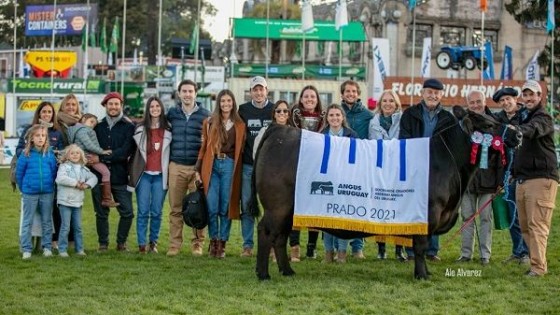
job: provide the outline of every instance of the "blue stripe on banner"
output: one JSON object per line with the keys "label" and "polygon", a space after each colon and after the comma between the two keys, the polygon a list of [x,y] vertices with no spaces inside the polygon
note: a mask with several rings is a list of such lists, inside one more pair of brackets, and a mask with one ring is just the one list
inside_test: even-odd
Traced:
{"label": "blue stripe on banner", "polygon": [[405,139],[401,139],[400,142],[400,181],[406,181],[406,141]]}
{"label": "blue stripe on banner", "polygon": [[354,138],[350,138],[349,157],[349,164],[355,164],[356,158],[356,139]]}
{"label": "blue stripe on banner", "polygon": [[382,139],[378,139],[377,142],[377,157],[376,166],[380,168],[382,168],[383,152],[383,141]]}
{"label": "blue stripe on banner", "polygon": [[324,138],[324,148],[323,155],[320,172],[321,174],[325,174],[327,173],[329,157],[330,153],[331,140],[329,135],[325,135]]}

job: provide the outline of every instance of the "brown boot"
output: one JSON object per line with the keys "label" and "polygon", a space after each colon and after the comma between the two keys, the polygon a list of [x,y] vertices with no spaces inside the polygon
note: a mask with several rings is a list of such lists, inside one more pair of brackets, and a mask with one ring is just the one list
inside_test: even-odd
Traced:
{"label": "brown boot", "polygon": [[225,258],[225,254],[226,242],[227,241],[219,240],[217,242],[217,250],[216,257],[221,259]]}
{"label": "brown boot", "polygon": [[333,263],[334,261],[334,251],[326,251],[325,254],[324,263]]}
{"label": "brown boot", "polygon": [[346,263],[347,253],[346,251],[339,251],[337,254],[337,263]]}
{"label": "brown boot", "polygon": [[211,239],[209,246],[209,256],[212,257],[217,258],[217,254],[218,240],[214,239]]}
{"label": "brown boot", "polygon": [[104,207],[116,207],[120,205],[120,204],[113,201],[111,190],[111,186],[110,182],[104,182],[101,184],[102,198],[101,205]]}
{"label": "brown boot", "polygon": [[300,262],[300,246],[298,245],[296,245],[291,247],[290,260],[292,262]]}

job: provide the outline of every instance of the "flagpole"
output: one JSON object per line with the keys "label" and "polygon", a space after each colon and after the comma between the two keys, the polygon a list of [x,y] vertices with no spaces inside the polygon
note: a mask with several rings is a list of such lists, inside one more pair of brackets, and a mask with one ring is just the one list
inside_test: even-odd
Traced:
{"label": "flagpole", "polygon": [[126,27],[127,7],[127,0],[124,0],[123,9],[123,25],[122,40],[121,44],[122,48],[121,55],[121,82],[120,93],[124,98],[124,69],[125,51],[126,31]]}
{"label": "flagpole", "polygon": [[87,0],[87,6],[88,10],[86,16],[86,39],[84,55],[83,76],[83,96],[84,112],[87,112],[87,101],[86,103],[87,97],[87,92],[86,88],[87,84],[87,74],[88,76],[87,68],[89,56],[88,57],[89,37],[90,12],[91,8],[90,7],[90,0]]}
{"label": "flagpole", "polygon": [[[194,75],[194,82],[197,83],[198,62],[199,58],[199,52],[200,32],[200,26],[201,28],[200,22],[201,12],[200,14],[201,6],[201,0],[198,0],[197,19],[197,26],[198,26],[196,30],[197,31],[196,38],[197,38],[196,45],[194,53],[195,54]],[[205,82],[202,82],[202,86],[203,84]]]}
{"label": "flagpole", "polygon": [[301,55],[302,61],[302,80],[305,80],[305,35],[306,31],[303,31],[303,42],[301,51],[302,57]]}
{"label": "flagpole", "polygon": [[338,78],[340,82],[342,79],[342,35],[343,29],[344,28],[340,27],[339,32],[339,48],[340,46],[339,53],[339,65]]}
{"label": "flagpole", "polygon": [[[14,8],[14,19],[13,42],[13,56],[12,77],[12,96],[14,105],[13,108],[14,112],[17,108],[16,87],[16,74],[15,69],[17,54],[16,56],[17,42],[17,7],[18,5],[17,0],[13,0]],[[8,115],[7,116],[5,112],[5,120],[9,120]]]}
{"label": "flagpole", "polygon": [[[51,97],[53,96],[54,76],[54,58],[55,60],[54,52],[55,32],[56,31],[54,25],[53,26],[52,30],[51,45],[51,58],[50,79],[50,93]],[[54,0],[54,4],[53,11],[54,20],[56,21],[56,16],[57,0]]]}
{"label": "flagpole", "polygon": [[269,58],[269,30],[270,10],[270,2],[271,1],[267,0],[267,14],[266,33],[266,44],[265,63],[265,78],[268,79]]}
{"label": "flagpole", "polygon": [[158,29],[158,52],[157,71],[157,75],[158,79],[160,75],[160,68],[162,65],[162,52],[161,48],[162,26],[162,0],[159,0],[159,10]]}
{"label": "flagpole", "polygon": [[[416,12],[415,5],[412,9],[413,18],[413,22],[412,43],[412,56],[411,77],[411,86],[414,86],[414,82],[415,54],[416,33]],[[412,106],[414,93],[410,93],[410,98],[409,105]]]}
{"label": "flagpole", "polygon": [[551,105],[550,110],[550,114],[554,117],[553,115],[554,111],[554,49],[555,33],[554,28],[551,32],[552,41],[551,48],[551,64],[550,69],[551,67],[550,78],[551,78],[550,83],[550,103]]}
{"label": "flagpole", "polygon": [[480,77],[481,83],[481,88],[483,85],[484,77],[484,73],[486,70],[484,66],[485,45],[484,25],[485,19],[485,12],[486,11],[482,10],[481,27],[481,41],[482,41],[480,45],[481,49],[481,70],[482,68],[481,75],[481,79]]}

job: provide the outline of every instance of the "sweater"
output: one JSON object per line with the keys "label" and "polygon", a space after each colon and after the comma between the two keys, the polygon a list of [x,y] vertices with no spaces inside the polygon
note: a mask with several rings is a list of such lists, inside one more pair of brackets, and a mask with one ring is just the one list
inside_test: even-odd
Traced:
{"label": "sweater", "polygon": [[268,101],[266,105],[262,108],[258,108],[253,105],[251,101],[239,106],[238,112],[246,126],[246,138],[245,145],[242,156],[242,160],[243,164],[253,165],[254,162],[253,157],[253,151],[255,139],[262,127],[265,127],[272,123],[272,109],[274,105],[272,102]]}

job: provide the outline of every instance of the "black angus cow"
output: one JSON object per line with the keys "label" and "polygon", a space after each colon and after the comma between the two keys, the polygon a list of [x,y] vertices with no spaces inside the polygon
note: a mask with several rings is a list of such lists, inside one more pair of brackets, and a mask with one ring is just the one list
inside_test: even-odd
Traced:
{"label": "black angus cow", "polygon": [[[418,279],[427,279],[429,274],[426,264],[424,254],[428,246],[428,237],[433,234],[437,235],[447,233],[456,223],[461,198],[478,166],[470,164],[471,142],[471,133],[476,130],[494,135],[501,134],[505,127],[489,116],[468,112],[456,105],[452,110],[457,119],[456,123],[436,134],[430,139],[430,156],[428,216],[428,235],[413,235],[413,247],[415,255],[414,277]],[[258,247],[256,273],[260,280],[270,279],[268,268],[268,260],[271,247],[273,247],[281,274],[287,276],[295,274],[289,263],[286,248],[287,239],[292,227],[294,208],[294,199],[296,175],[301,135],[301,130],[291,127],[275,125],[269,127],[260,144],[253,175],[253,192],[257,193],[264,210],[264,214],[258,225]],[[369,236],[372,234],[350,231],[325,229],[323,230],[345,239]],[[507,128],[507,145],[514,146],[519,144],[516,131]],[[256,204],[256,196],[253,196],[253,203]],[[498,154],[496,151],[489,154]]]}

